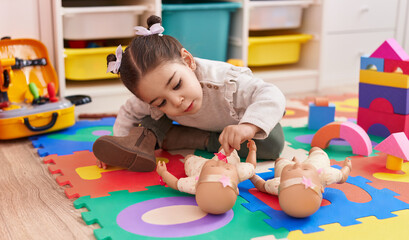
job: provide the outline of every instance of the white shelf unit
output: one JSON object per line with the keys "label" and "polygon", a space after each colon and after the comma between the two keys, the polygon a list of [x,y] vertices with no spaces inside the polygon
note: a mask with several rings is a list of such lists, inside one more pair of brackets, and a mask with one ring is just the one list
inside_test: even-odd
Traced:
{"label": "white shelf unit", "polygon": [[299,32],[314,35],[313,39],[303,44],[301,48],[300,61],[296,64],[258,68],[252,68],[255,75],[275,84],[285,93],[294,93],[302,91],[320,91],[327,88],[348,85],[358,85],[359,75],[360,57],[371,53],[384,41],[389,38],[395,38],[403,47],[408,48],[408,33],[409,5],[408,0],[310,0],[300,1],[296,0],[274,1],[229,0],[242,2],[243,8],[235,14],[233,22],[238,24],[234,25],[230,42],[230,50],[229,57],[243,59],[246,64],[248,53],[248,36],[249,21],[252,17],[249,9],[259,7],[299,5],[303,6],[303,15],[301,25],[295,30]]}
{"label": "white shelf unit", "polygon": [[[229,0],[242,3],[242,9],[233,14],[232,19],[232,26],[229,44],[229,58],[233,58],[242,59],[246,67],[247,65],[250,27],[250,22],[252,10],[258,8],[299,6],[303,10],[300,26],[290,28],[291,32],[304,33],[313,35],[314,38],[301,45],[300,62],[293,64],[272,66],[260,67],[250,67],[256,76],[262,78],[265,82],[270,82],[276,85],[285,93],[290,93],[306,91],[313,91],[317,89],[319,77],[319,68],[317,58],[319,51],[319,37],[318,33],[321,26],[319,15],[321,14],[319,1],[315,0],[265,1],[235,0]],[[269,32],[276,34],[282,32],[290,32],[288,29],[273,29]]]}
{"label": "white shelf unit", "polygon": [[[92,15],[100,17],[110,17],[110,14],[118,14],[115,16],[120,16],[131,13],[138,17],[138,25],[145,25],[146,18],[153,14],[161,16],[161,0],[85,0],[81,1],[67,0],[53,0],[54,30],[55,62],[56,69],[60,80],[60,96],[79,95],[88,95],[92,97],[92,102],[77,108],[76,113],[115,113],[131,94],[122,84],[118,79],[111,79],[74,81],[66,80],[65,75],[64,39],[77,40],[85,40],[90,39],[94,40],[113,39],[127,37],[125,32],[118,31],[119,26],[113,23],[96,29],[87,28],[87,17]],[[84,32],[75,32],[77,24]],[[132,37],[134,32],[132,28],[128,37]],[[64,22],[70,29],[64,28]],[[122,21],[126,23],[127,19],[125,17]],[[67,20],[72,20],[68,26]],[[89,33],[92,29],[92,33],[88,34]]]}
{"label": "white shelf unit", "polygon": [[[285,93],[292,93],[321,90],[328,87],[334,87],[343,85],[358,84],[360,56],[370,53],[386,39],[393,37],[404,47],[408,47],[407,24],[409,7],[408,0],[290,0],[268,1],[233,0],[223,0],[243,3],[242,7],[232,14],[228,58],[242,59],[247,66],[248,50],[249,24],[252,8],[297,4],[303,6],[303,11],[301,25],[291,31],[313,35],[313,39],[301,45],[300,59],[298,63],[278,66],[251,68],[256,76],[275,84]],[[68,81],[65,85],[63,46],[62,19],[63,12],[68,10],[61,6],[61,0],[55,0],[54,4],[56,51],[56,66],[61,80],[61,89],[63,95],[82,94],[89,94],[94,99],[94,103],[80,108],[78,112],[98,113],[116,112],[130,95],[129,91],[116,80],[90,81],[84,83]],[[143,23],[150,14],[161,15],[161,0],[123,0],[118,2],[129,5],[146,5],[149,10],[141,17]],[[101,5],[110,0],[98,0]]]}

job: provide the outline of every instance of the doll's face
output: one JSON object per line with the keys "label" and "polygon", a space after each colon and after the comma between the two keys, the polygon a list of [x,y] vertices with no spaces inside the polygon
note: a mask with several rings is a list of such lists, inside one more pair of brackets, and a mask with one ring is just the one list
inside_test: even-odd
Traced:
{"label": "doll's face", "polygon": [[300,218],[308,217],[314,213],[320,208],[322,201],[322,197],[318,194],[312,190],[308,188],[307,189],[301,184],[296,184],[281,190],[278,197],[280,206],[285,213],[293,217]]}
{"label": "doll's face", "polygon": [[136,95],[145,102],[157,108],[169,116],[180,116],[193,114],[199,111],[202,104],[203,94],[201,86],[194,72],[196,66],[193,57],[185,50],[187,52],[182,52],[183,63],[175,62],[167,62],[160,65],[144,75],[140,80],[137,86]]}
{"label": "doll's face", "polygon": [[[237,192],[238,176],[236,166],[223,161],[210,159],[212,160],[207,161],[202,168],[199,178],[196,190],[196,201],[199,207],[204,211],[208,213],[217,214],[225,213],[233,207],[235,202],[237,198]],[[226,176],[229,180],[225,182],[222,181],[218,182],[210,181],[206,181],[207,176],[208,177],[212,175],[215,176]],[[234,186],[222,186],[230,181]]]}
{"label": "doll's face", "polygon": [[300,178],[305,177],[311,180],[314,184],[319,185],[321,184],[320,181],[317,170],[313,165],[307,163],[303,163],[297,162],[296,163],[292,165],[288,165],[284,167],[281,174],[281,178],[280,182],[284,182],[286,180],[294,178]]}
{"label": "doll's face", "polygon": [[196,196],[195,194],[196,201],[200,209],[201,209],[205,212],[213,214],[221,214],[226,212],[233,208],[237,198],[237,193],[230,187],[224,187],[221,183],[213,182],[203,182],[198,185],[196,191]]}

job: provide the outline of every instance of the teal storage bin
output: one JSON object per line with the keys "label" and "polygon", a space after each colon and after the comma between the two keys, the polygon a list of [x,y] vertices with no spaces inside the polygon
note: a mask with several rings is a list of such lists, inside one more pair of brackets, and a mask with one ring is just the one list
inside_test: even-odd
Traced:
{"label": "teal storage bin", "polygon": [[173,36],[181,42],[181,43],[193,56],[213,60],[226,61],[230,23],[230,14],[241,7],[241,3],[233,2],[205,2],[207,3],[166,4],[162,4],[162,24],[165,30],[164,34]]}

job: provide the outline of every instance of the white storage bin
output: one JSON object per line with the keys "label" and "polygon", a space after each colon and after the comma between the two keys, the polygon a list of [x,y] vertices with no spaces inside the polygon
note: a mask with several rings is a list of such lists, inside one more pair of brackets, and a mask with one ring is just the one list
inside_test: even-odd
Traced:
{"label": "white storage bin", "polygon": [[112,7],[80,7],[82,8],[71,7],[63,9],[63,34],[65,39],[72,40],[104,39],[105,38],[122,38],[135,36],[133,27],[138,25],[138,17],[148,8],[145,6],[114,6]]}
{"label": "white storage bin", "polygon": [[311,2],[307,1],[252,1],[250,7],[250,13],[249,30],[262,30],[283,29],[287,29],[296,28],[300,27],[301,23],[302,14],[303,8],[307,6]]}

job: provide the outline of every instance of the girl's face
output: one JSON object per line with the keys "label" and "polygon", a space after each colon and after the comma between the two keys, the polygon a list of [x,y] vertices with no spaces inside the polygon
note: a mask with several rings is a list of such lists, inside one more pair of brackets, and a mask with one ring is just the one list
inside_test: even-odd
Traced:
{"label": "girl's face", "polygon": [[203,94],[201,86],[194,72],[196,67],[192,55],[184,49],[182,49],[181,53],[184,63],[172,62],[162,64],[146,74],[141,78],[138,84],[136,93],[140,99],[157,108],[169,116],[180,116],[193,114],[199,111],[202,104]]}

